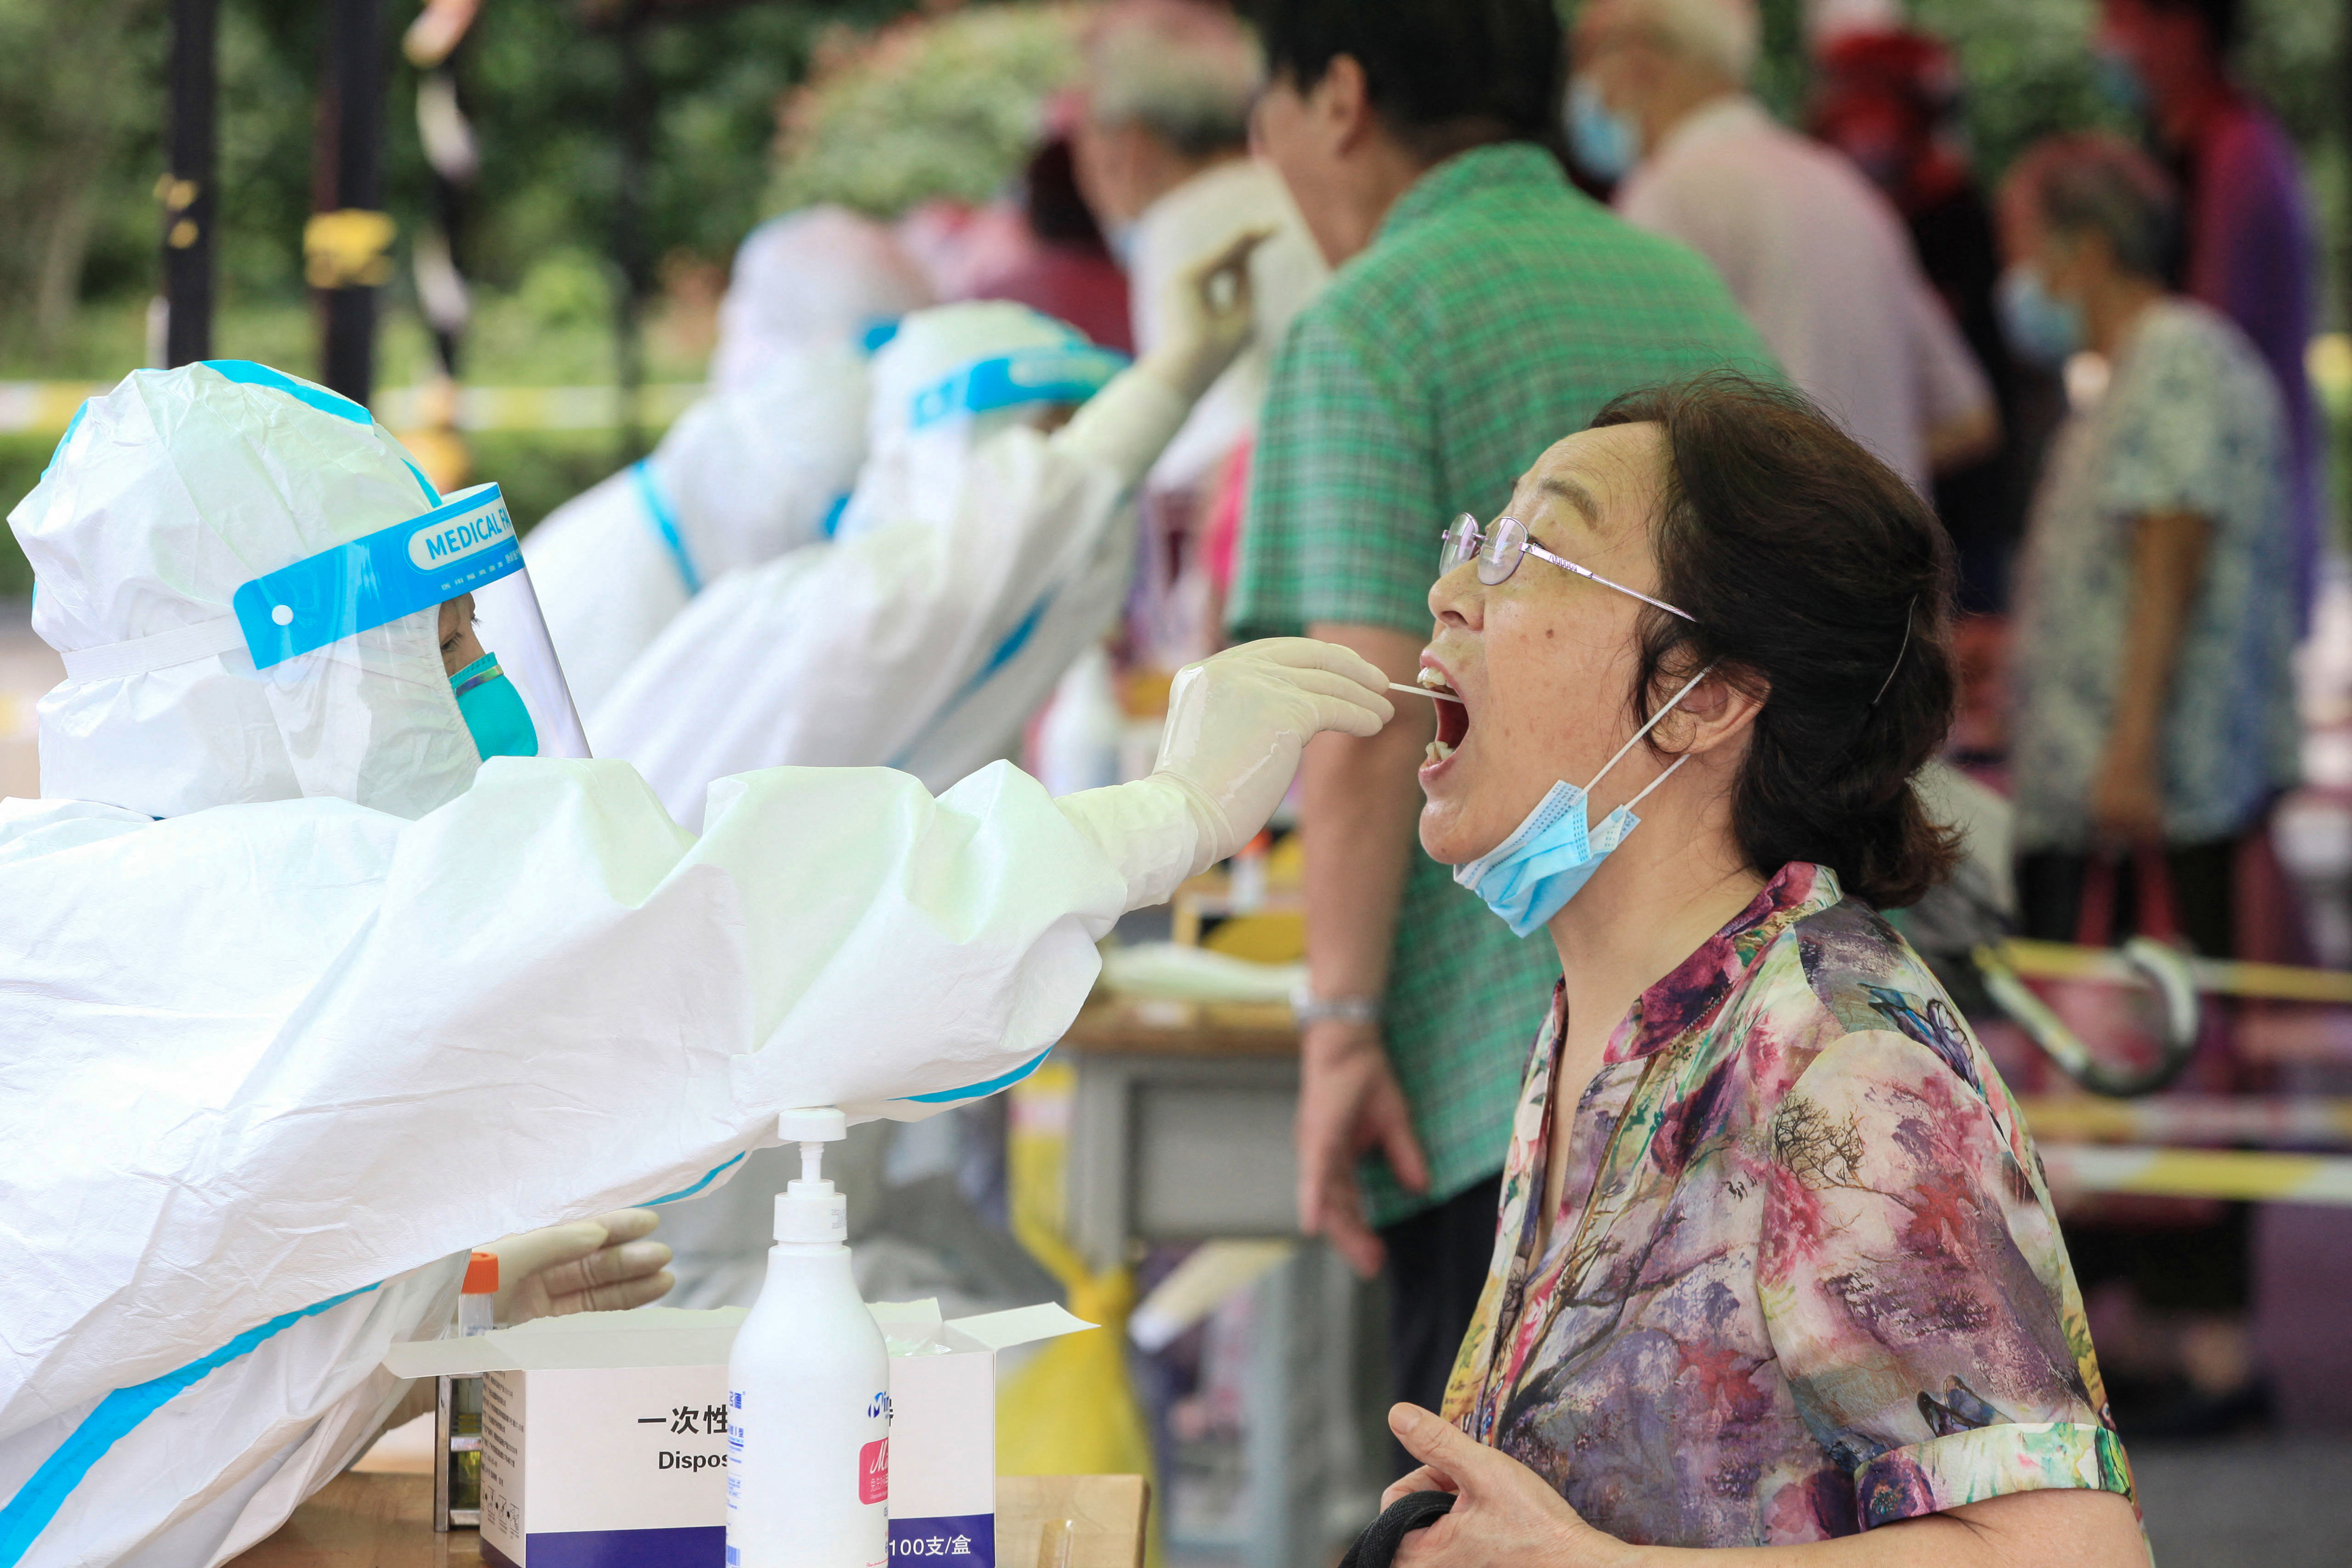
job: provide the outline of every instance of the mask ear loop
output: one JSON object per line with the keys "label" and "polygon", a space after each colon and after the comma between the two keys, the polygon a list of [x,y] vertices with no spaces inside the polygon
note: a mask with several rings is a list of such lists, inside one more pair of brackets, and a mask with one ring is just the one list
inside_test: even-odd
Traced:
{"label": "mask ear loop", "polygon": [[1898,648],[1898,654],[1868,706],[1874,710],[1883,698],[1902,664],[1912,633],[1917,596],[1914,595],[1906,607],[1906,627],[1902,642]]}
{"label": "mask ear loop", "polygon": [[[1602,767],[1585,788],[1584,792],[1588,797],[1616,764],[1678,705],[1712,670],[1711,663],[1696,674],[1654,714]],[[1627,805],[1636,802],[1657,786],[1687,758],[1687,753]]]}

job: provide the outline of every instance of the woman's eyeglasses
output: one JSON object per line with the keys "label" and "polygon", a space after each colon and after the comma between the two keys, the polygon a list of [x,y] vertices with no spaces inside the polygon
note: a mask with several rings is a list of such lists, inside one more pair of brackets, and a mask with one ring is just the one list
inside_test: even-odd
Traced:
{"label": "woman's eyeglasses", "polygon": [[1608,579],[1532,543],[1523,522],[1509,517],[1499,517],[1490,531],[1483,530],[1474,515],[1464,513],[1442,536],[1441,575],[1475,559],[1480,582],[1491,588],[1511,578],[1524,556],[1531,555],[1574,574],[1632,597],[1694,623],[1696,618],[1680,609]]}

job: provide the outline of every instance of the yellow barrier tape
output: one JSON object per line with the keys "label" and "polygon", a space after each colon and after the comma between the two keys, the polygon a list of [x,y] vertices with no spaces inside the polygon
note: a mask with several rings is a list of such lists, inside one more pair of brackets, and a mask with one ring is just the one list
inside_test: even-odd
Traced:
{"label": "yellow barrier tape", "polygon": [[2060,1193],[2124,1193],[2174,1197],[2352,1206],[2352,1158],[2267,1153],[2050,1144],[2040,1150],[2053,1189]]}
{"label": "yellow barrier tape", "polygon": [[[460,388],[457,399],[457,425],[464,431],[546,431],[613,429],[621,423],[622,401],[616,385],[525,387],[480,386]],[[73,382],[0,382],[0,434],[61,435],[84,400],[107,392],[112,383]],[[387,389],[375,395],[373,411],[380,421],[396,434],[428,423],[429,399],[447,396],[442,389],[431,385]],[[661,382],[641,386],[635,408],[639,422],[650,427],[666,427],[706,392],[699,382]]]}
{"label": "yellow barrier tape", "polygon": [[[2252,998],[2352,1005],[2352,973],[2261,963],[2190,957],[2187,962],[2200,990]],[[2020,975],[2032,979],[2095,980],[2130,985],[2145,985],[2145,978],[2116,950],[2013,937],[1999,946],[2000,953]]]}
{"label": "yellow barrier tape", "polygon": [[2026,1096],[2020,1103],[2036,1139],[2067,1142],[2236,1143],[2352,1145],[2352,1099],[2307,1096],[2166,1095],[2137,1100],[2118,1100],[2091,1095]]}

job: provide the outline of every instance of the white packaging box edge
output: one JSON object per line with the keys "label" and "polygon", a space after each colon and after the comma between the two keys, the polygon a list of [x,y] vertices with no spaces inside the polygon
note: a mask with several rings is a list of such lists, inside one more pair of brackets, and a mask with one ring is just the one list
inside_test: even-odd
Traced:
{"label": "white packaging box edge", "polygon": [[[530,1568],[530,1539],[543,1533],[567,1534],[566,1557],[582,1547],[586,1531],[617,1538],[598,1545],[613,1561],[723,1562],[726,1357],[743,1309],[697,1312],[657,1307],[547,1320],[470,1338],[415,1342],[394,1347],[383,1364],[398,1376],[484,1375],[482,1541],[487,1559]],[[891,1350],[890,1507],[894,1556],[939,1556],[961,1568],[993,1568],[995,1352],[1092,1326],[1053,1303],[949,1321],[928,1301],[870,1306]]]}

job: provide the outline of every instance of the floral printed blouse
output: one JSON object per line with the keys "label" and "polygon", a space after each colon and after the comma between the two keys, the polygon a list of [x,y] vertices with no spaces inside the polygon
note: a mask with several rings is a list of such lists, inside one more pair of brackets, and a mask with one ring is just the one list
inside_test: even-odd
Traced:
{"label": "floral printed blouse", "polygon": [[1591,1524],[1632,1542],[1708,1547],[1801,1542],[1835,1537],[2012,1491],[2051,1488],[2133,1491],[2042,1172],[2016,1106],[1983,1051],[1914,951],[1824,866],[1791,862],[1744,912],[1642,997],[1616,1030],[1568,1128],[1568,1170],[1547,1247],[1537,1255],[1562,1005],[1558,996],[1524,1080],[1507,1156],[1495,1260],[1444,1400],[1446,1416],[1540,1472]]}

